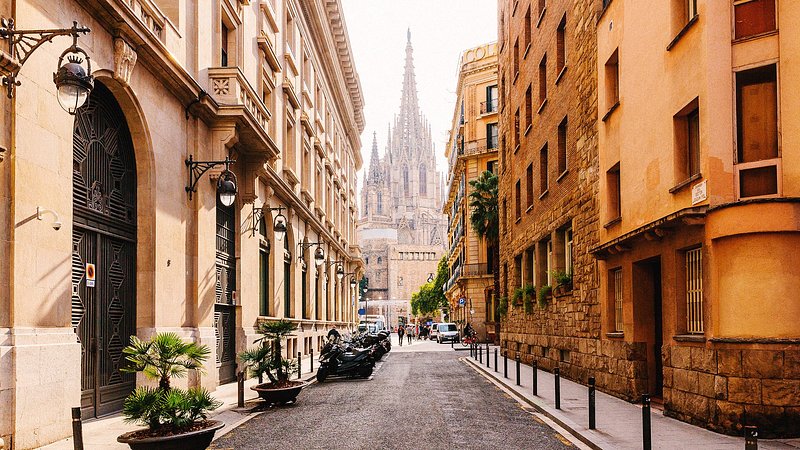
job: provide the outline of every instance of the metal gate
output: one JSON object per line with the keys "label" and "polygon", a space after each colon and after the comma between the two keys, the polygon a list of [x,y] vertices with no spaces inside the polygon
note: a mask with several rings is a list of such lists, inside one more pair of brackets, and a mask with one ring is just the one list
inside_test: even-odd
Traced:
{"label": "metal gate", "polygon": [[216,362],[219,373],[219,380],[220,384],[231,382],[236,379],[236,367],[235,330],[236,320],[234,300],[234,292],[236,284],[235,276],[236,272],[235,261],[235,213],[233,207],[225,207],[217,198],[216,213],[216,273],[214,321],[216,340]]}
{"label": "metal gate", "polygon": [[81,403],[84,417],[95,417],[121,410],[123,399],[135,388],[135,375],[120,373],[119,368],[126,363],[122,351],[135,331],[136,295],[136,181],[134,153],[130,133],[121,110],[110,92],[101,83],[96,83],[88,102],[76,115],[73,136],[73,183],[72,324],[81,345]]}

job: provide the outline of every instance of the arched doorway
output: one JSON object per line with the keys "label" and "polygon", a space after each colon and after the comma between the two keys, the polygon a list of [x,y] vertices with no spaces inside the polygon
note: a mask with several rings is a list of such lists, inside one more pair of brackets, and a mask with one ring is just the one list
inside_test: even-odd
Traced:
{"label": "arched doorway", "polygon": [[81,405],[84,417],[95,417],[120,410],[124,399],[135,387],[135,376],[118,371],[126,363],[122,351],[136,331],[136,226],[137,222],[136,199],[136,168],[134,150],[129,129],[122,111],[112,94],[103,84],[97,82],[85,106],[77,111],[73,133],[73,234],[72,263],[72,324],[81,345]]}

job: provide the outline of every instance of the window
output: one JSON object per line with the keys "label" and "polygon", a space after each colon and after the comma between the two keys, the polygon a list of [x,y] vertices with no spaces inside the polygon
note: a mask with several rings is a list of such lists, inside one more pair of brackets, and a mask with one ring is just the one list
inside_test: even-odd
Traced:
{"label": "window", "polygon": [[291,285],[291,267],[292,257],[289,244],[289,236],[284,236],[284,289],[284,312],[283,317],[292,317],[292,308]]}
{"label": "window", "polygon": [[496,149],[498,141],[498,123],[491,123],[486,125],[487,145],[487,149]]}
{"label": "window", "polygon": [[780,163],[779,154],[777,92],[777,74],[775,64],[736,73],[737,125],[737,172],[740,198],[778,194],[778,167]]}
{"label": "window", "polygon": [[286,47],[290,54],[293,59],[296,52],[295,51],[296,36],[295,23],[294,18],[291,12],[287,8],[286,15],[286,25],[285,29]]}
{"label": "window", "polygon": [[523,256],[519,255],[514,258],[514,280],[512,280],[513,286],[521,287],[524,285],[522,275],[522,257]]}
{"label": "window", "polygon": [[531,30],[532,26],[531,19],[531,10],[529,5],[524,20],[525,21],[524,38],[525,49],[527,50],[531,43]]}
{"label": "window", "polygon": [[519,112],[519,108],[515,111],[514,120],[514,151],[516,152],[520,144],[520,140],[521,138],[520,133]]}
{"label": "window", "polygon": [[486,88],[486,100],[482,107],[481,114],[489,113],[497,111],[498,95],[498,85],[491,85]]}
{"label": "window", "polygon": [[538,0],[538,17],[539,15],[538,21],[541,22],[543,14],[544,14],[546,7],[546,0]]}
{"label": "window", "polygon": [[426,196],[427,192],[427,179],[426,181],[427,173],[424,165],[419,167],[419,191],[421,196]]}
{"label": "window", "polygon": [[269,253],[266,245],[261,245],[259,251],[259,314],[262,316],[270,316],[269,299]]}
{"label": "window", "polygon": [[556,44],[556,71],[559,75],[566,65],[566,53],[565,38],[566,20],[566,16],[564,16],[561,21],[557,29]]}
{"label": "window", "polygon": [[534,195],[533,190],[533,162],[527,167],[526,174],[526,191],[527,203],[526,201],[527,208],[531,208],[533,205],[533,199]]}
{"label": "window", "polygon": [[515,215],[516,219],[520,219],[521,217],[521,181],[518,179],[516,183],[515,198]]}
{"label": "window", "polygon": [[539,66],[539,102],[541,106],[547,98],[547,75],[546,68],[547,56],[545,55],[542,59]]}
{"label": "window", "polygon": [[496,175],[497,173],[497,169],[498,161],[496,160],[492,160],[487,162],[487,166],[486,170]]}
{"label": "window", "polygon": [[564,271],[568,274],[573,274],[573,231],[571,226],[563,231],[564,253]]}
{"label": "window", "polygon": [[545,144],[540,151],[540,164],[539,168],[540,174],[540,195],[543,195],[548,189],[549,184],[548,169],[548,146],[549,145]]}
{"label": "window", "polygon": [[775,0],[734,0],[735,39],[744,38],[776,30],[776,4]]}
{"label": "window", "polygon": [[525,104],[526,112],[525,110],[526,129],[532,125],[532,114],[533,110],[532,89],[532,85],[529,85],[526,91],[525,98]]}
{"label": "window", "polygon": [[382,194],[383,193],[379,192],[377,194],[377,214],[382,214]]}
{"label": "window", "polygon": [[507,207],[507,199],[505,198],[504,197],[502,205],[501,218],[501,229],[505,232],[507,229],[507,216],[508,212]]}
{"label": "window", "polygon": [[517,76],[519,72],[519,41],[520,40],[516,39],[514,44],[513,51],[513,71],[514,69],[513,80],[515,81]]}
{"label": "window", "polygon": [[228,67],[229,45],[229,37],[230,31],[224,22],[221,25],[221,67]]}
{"label": "window", "polygon": [[703,293],[702,270],[702,257],[701,248],[697,248],[685,252],[686,281],[687,317],[687,329],[688,333],[704,333],[703,314]]}
{"label": "window", "polygon": [[623,332],[623,288],[622,269],[618,268],[611,272],[613,298],[614,302],[614,308],[613,312],[614,320],[614,332]]}
{"label": "window", "polygon": [[606,110],[610,110],[619,103],[619,75],[618,54],[618,50],[615,50],[611,56],[607,61],[605,65],[605,88]]}
{"label": "window", "polygon": [[557,155],[558,173],[562,174],[567,171],[567,118],[565,117],[559,125],[558,130]]}
{"label": "window", "polygon": [[307,265],[304,260],[301,264],[301,291],[302,313],[302,317],[305,319],[309,319],[310,315],[307,290],[308,290],[308,278]]}
{"label": "window", "polygon": [[675,134],[675,174],[676,182],[680,183],[700,173],[700,138],[699,117],[698,100],[695,99],[673,118]]}
{"label": "window", "polygon": [[403,172],[404,192],[406,196],[407,197],[408,197],[410,190],[409,181],[409,177],[408,168],[404,166]]}
{"label": "window", "polygon": [[607,189],[608,213],[612,221],[621,217],[621,207],[620,172],[620,164],[616,163],[612,168],[607,171],[606,179],[607,183]]}
{"label": "window", "polygon": [[535,246],[530,246],[526,251],[525,256],[526,254],[527,279],[527,283],[536,286],[535,265]]}

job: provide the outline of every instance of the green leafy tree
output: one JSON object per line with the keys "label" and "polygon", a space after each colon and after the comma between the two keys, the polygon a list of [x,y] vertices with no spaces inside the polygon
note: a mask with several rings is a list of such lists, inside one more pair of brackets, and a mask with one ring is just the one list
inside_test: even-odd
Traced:
{"label": "green leafy tree", "polygon": [[444,294],[443,287],[447,281],[448,277],[448,269],[446,259],[444,256],[439,262],[437,267],[437,271],[433,281],[423,284],[418,291],[412,294],[411,304],[412,314],[416,316],[426,316],[437,312],[441,309],[448,309],[449,305],[447,299]]}
{"label": "green leafy tree", "polygon": [[[496,300],[500,297],[499,262],[499,218],[498,195],[498,177],[493,172],[486,170],[477,178],[468,182],[472,190],[469,194],[470,220],[473,229],[479,237],[487,242],[488,252],[492,258],[492,267],[494,282],[493,294]],[[499,328],[500,310],[495,308],[495,335],[499,338]]]}

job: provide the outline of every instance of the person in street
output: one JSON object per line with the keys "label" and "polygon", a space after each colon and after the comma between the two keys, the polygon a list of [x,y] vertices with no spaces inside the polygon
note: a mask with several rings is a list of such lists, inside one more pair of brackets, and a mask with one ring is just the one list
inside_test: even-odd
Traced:
{"label": "person in street", "polygon": [[399,341],[399,345],[402,346],[403,344],[403,338],[405,333],[405,329],[401,326],[399,326],[397,331],[398,333]]}
{"label": "person in street", "polygon": [[407,333],[408,344],[410,344],[412,343],[413,331],[413,327],[410,325],[409,325],[406,331],[407,331],[406,335]]}
{"label": "person in street", "polygon": [[468,322],[464,329],[464,336],[467,337],[472,336],[475,332],[473,328],[471,326]]}
{"label": "person in street", "polygon": [[327,335],[328,339],[339,340],[341,337],[341,335],[338,330],[337,330],[335,325],[333,325],[331,329],[329,331]]}

